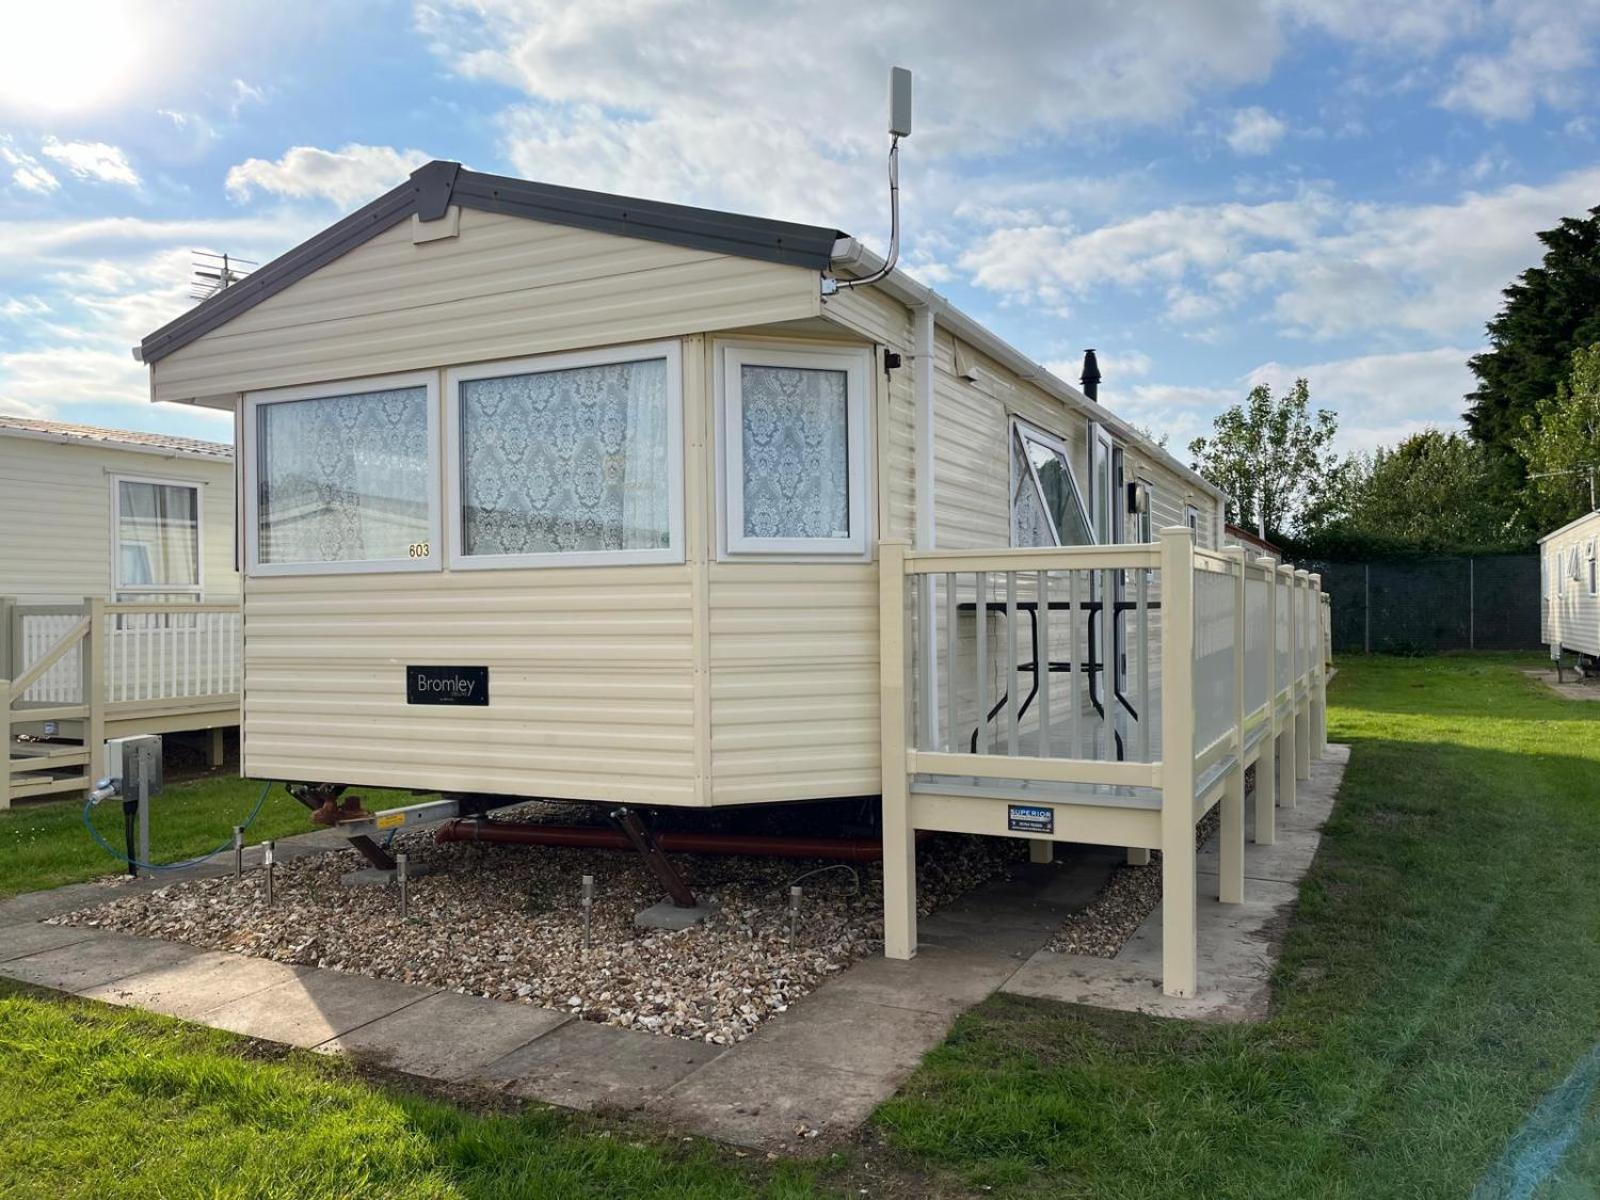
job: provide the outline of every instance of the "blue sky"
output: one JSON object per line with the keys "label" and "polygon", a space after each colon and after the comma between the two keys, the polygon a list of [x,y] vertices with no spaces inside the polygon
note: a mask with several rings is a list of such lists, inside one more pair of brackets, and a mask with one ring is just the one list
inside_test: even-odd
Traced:
{"label": "blue sky", "polygon": [[436,0],[414,3],[56,3],[0,9],[0,411],[226,439],[225,418],[148,403],[132,344],[186,307],[191,250],[206,249],[266,261],[437,157],[529,178],[838,226],[881,248],[886,240],[884,73],[894,63],[916,72],[916,130],[903,150],[906,268],[1032,355],[1074,379],[1083,347],[1101,349],[1107,402],[1180,448],[1255,382],[1310,377],[1314,402],[1339,412],[1346,449],[1368,449],[1428,425],[1456,426],[1471,379],[1465,367],[1507,281],[1539,257],[1534,232],[1600,203],[1600,107],[1595,90],[1600,1],[1338,0],[1079,0],[1075,3],[768,4],[755,0],[593,0],[579,4]]}

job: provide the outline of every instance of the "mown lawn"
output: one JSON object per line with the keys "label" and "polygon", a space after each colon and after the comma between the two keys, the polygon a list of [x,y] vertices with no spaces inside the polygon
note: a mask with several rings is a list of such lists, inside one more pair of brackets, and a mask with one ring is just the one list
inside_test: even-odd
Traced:
{"label": "mown lawn", "polygon": [[1208,1028],[999,997],[973,1011],[878,1119],[900,1150],[1002,1194],[1061,1197],[1464,1197],[1600,1195],[1600,1148],[1593,1097],[1579,1084],[1538,1125],[1548,1138],[1518,1140],[1508,1161],[1494,1168],[1532,1109],[1583,1061],[1600,1036],[1600,703],[1564,701],[1524,678],[1513,659],[1377,659],[1346,663],[1330,697],[1330,738],[1354,745],[1340,801],[1302,895],[1277,976],[1273,1016],[1254,1028]]}
{"label": "mown lawn", "polygon": [[[148,1016],[0,991],[0,1196],[547,1197],[738,1197],[987,1195],[1029,1197],[1591,1197],[1600,1195],[1600,1123],[1591,1086],[1600,1066],[1600,854],[1600,703],[1564,702],[1523,679],[1515,659],[1465,658],[1350,661],[1334,686],[1330,735],[1355,746],[1343,793],[1286,942],[1271,1019],[1250,1028],[1211,1028],[1000,997],[973,1010],[844,1156],[812,1166],[778,1163],[540,1109],[514,1114],[476,1113],[365,1081],[345,1065],[299,1054],[269,1056],[227,1036]],[[242,793],[218,804],[229,815],[194,827],[200,849],[255,799]],[[75,869],[37,849],[30,871]],[[303,823],[303,813],[274,809],[274,819]],[[8,839],[0,871],[18,858]],[[58,839],[87,840],[58,824]]]}
{"label": "mown lawn", "polygon": [[[21,803],[0,813],[0,898],[122,872],[126,868],[93,842],[83,825],[83,798]],[[234,777],[214,776],[166,786],[151,807],[151,858],[156,863],[183,861],[231,842],[231,827],[245,821],[261,794],[263,784]],[[307,810],[277,785],[270,790],[257,818],[245,836],[252,843],[313,830]],[[123,817],[120,800],[112,799],[91,810],[91,818],[105,841],[120,852],[124,847]],[[393,805],[413,802],[408,793],[362,791],[370,803]]]}

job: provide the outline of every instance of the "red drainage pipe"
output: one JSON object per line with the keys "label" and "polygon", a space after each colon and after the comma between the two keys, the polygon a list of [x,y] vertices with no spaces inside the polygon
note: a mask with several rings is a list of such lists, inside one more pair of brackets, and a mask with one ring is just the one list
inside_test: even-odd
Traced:
{"label": "red drainage pipe", "polygon": [[[860,862],[880,861],[883,846],[878,839],[858,838],[781,837],[722,833],[654,832],[654,839],[664,852],[796,858],[821,858]],[[634,846],[622,832],[600,826],[563,826],[456,818],[442,824],[434,835],[439,842],[461,841],[500,844],[555,846],[629,850]]]}

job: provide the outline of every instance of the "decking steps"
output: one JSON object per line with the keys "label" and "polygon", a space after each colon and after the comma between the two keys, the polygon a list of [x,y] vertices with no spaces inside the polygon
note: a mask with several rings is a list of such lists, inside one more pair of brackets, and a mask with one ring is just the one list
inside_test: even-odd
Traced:
{"label": "decking steps", "polygon": [[27,741],[12,739],[8,751],[8,773],[0,783],[0,807],[6,807],[15,800],[63,792],[88,790],[90,750],[82,744]]}

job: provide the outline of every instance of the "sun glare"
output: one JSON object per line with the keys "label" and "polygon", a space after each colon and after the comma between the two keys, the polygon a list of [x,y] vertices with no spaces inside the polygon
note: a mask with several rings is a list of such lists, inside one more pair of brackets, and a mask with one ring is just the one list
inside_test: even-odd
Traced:
{"label": "sun glare", "polygon": [[58,0],[54,3],[0,3],[0,109],[55,114],[88,112],[121,97],[152,65],[148,60],[139,20],[140,6],[121,0]]}

